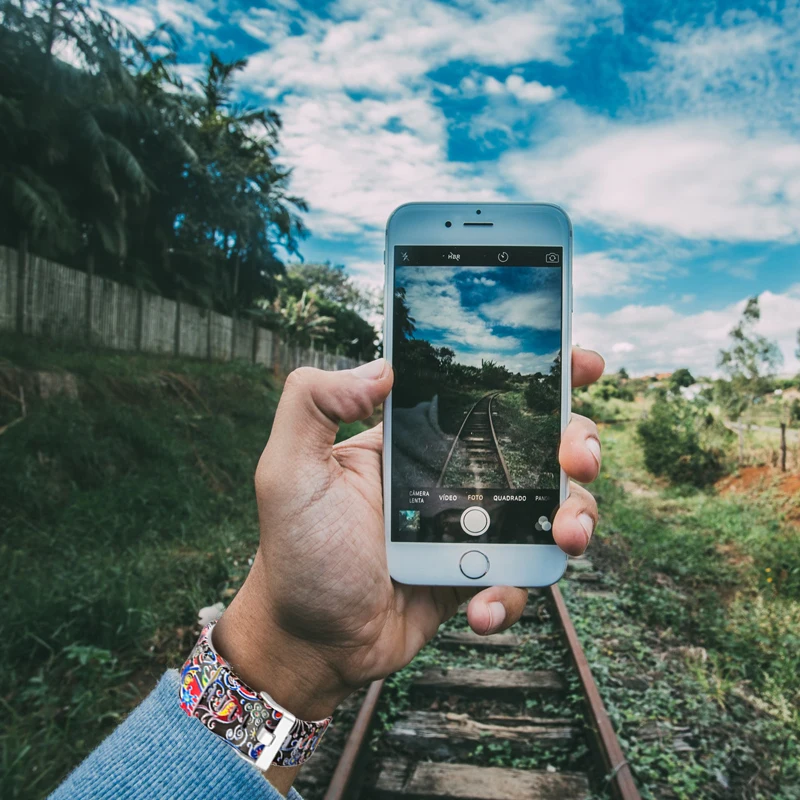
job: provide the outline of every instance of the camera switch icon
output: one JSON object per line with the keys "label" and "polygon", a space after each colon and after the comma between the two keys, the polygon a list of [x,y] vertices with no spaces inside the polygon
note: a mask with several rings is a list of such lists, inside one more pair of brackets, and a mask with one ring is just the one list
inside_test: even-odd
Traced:
{"label": "camera switch icon", "polygon": [[547,253],[545,259],[547,263],[559,263],[559,254],[555,253]]}
{"label": "camera switch icon", "polygon": [[548,532],[552,529],[552,525],[546,515],[540,516],[535,525],[535,530],[542,532]]}

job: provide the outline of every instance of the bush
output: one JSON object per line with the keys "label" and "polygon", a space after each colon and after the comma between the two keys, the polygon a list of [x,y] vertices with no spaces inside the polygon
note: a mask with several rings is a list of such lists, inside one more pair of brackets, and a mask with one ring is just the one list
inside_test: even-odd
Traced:
{"label": "bush", "polygon": [[539,414],[552,414],[558,410],[560,402],[560,387],[557,381],[551,376],[541,376],[537,374],[531,377],[525,390],[525,398],[528,408],[533,412]]}
{"label": "bush", "polygon": [[647,418],[641,421],[636,429],[643,448],[645,465],[653,474],[665,477],[675,484],[688,484],[699,487],[713,483],[725,472],[724,457],[721,448],[704,446],[699,431],[700,425],[707,425],[707,419],[699,420],[691,404],[677,397],[669,398],[661,397],[654,404]]}

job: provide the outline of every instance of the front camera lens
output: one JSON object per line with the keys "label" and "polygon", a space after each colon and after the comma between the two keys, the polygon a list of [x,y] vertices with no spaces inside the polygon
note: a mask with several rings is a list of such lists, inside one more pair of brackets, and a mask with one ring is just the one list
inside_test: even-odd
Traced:
{"label": "front camera lens", "polygon": [[477,209],[476,212],[477,215],[480,215],[481,214],[481,210],[479,209]]}
{"label": "front camera lens", "polygon": [[445,222],[445,226],[449,228],[453,224],[449,220]]}

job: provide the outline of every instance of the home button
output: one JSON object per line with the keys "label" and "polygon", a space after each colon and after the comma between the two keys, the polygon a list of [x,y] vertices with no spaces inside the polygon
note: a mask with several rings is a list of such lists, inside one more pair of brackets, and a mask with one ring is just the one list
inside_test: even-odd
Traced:
{"label": "home button", "polygon": [[472,579],[478,579],[484,576],[487,572],[489,568],[489,560],[484,554],[476,550],[472,550],[464,554],[461,559],[459,564],[461,571],[465,577]]}

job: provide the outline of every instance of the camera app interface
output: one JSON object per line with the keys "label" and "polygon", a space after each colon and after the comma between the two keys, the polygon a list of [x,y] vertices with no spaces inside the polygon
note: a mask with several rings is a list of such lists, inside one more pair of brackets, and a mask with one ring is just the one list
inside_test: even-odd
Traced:
{"label": "camera app interface", "polygon": [[560,471],[557,457],[560,438],[563,249],[559,247],[484,247],[396,246],[394,254],[393,366],[396,374],[391,408],[392,540],[403,542],[455,542],[553,544],[551,528],[559,500]]}

